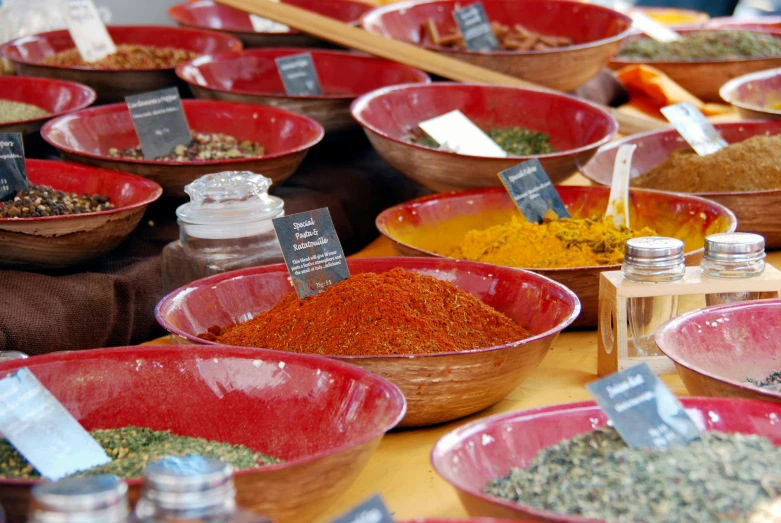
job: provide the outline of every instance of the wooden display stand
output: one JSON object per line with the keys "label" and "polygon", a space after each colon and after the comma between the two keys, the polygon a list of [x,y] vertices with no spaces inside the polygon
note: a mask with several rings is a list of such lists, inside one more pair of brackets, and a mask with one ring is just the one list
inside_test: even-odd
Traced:
{"label": "wooden display stand", "polygon": [[730,292],[762,292],[761,299],[778,297],[781,290],[781,271],[767,264],[763,273],[757,277],[736,279],[707,277],[703,275],[700,267],[687,267],[685,276],[679,281],[655,285],[627,280],[620,271],[602,272],[600,278],[598,311],[598,375],[603,376],[646,362],[657,375],[670,374],[675,373],[674,363],[665,356],[630,356],[630,336],[628,328],[627,299],[631,298],[644,297],[701,295]]}

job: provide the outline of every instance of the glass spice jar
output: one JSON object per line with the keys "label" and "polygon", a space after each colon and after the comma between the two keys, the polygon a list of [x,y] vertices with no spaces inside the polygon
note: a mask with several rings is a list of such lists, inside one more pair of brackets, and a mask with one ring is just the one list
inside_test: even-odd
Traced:
{"label": "glass spice jar", "polygon": [[[765,268],[765,240],[763,236],[751,233],[720,233],[707,236],[705,243],[705,251],[701,267],[704,275],[708,277],[737,279],[754,277],[763,273]],[[726,304],[759,299],[761,292],[732,292],[730,293],[715,293],[706,295],[706,305]]]}
{"label": "glass spice jar", "polygon": [[271,220],[284,215],[284,201],[267,193],[272,181],[264,176],[248,172],[229,171],[204,176],[186,186],[185,191],[190,197],[191,201],[180,206],[176,211],[180,230],[180,239],[164,247],[162,258],[163,286],[166,294],[190,282],[212,275],[228,271],[283,262],[284,258]]}
{"label": "glass spice jar", "polygon": [[[626,242],[624,262],[622,272],[625,278],[632,281],[653,284],[662,284],[679,280],[685,275],[684,246],[682,241],[674,238],[658,237],[632,238]],[[639,356],[662,355],[655,342],[655,333],[659,326],[677,315],[678,307],[678,296],[659,296],[630,298],[627,304],[627,312],[634,345]]]}
{"label": "glass spice jar", "polygon": [[128,523],[131,514],[128,503],[128,488],[126,483],[115,476],[109,475],[64,478],[58,481],[36,485],[32,490],[32,496],[29,523]]}
{"label": "glass spice jar", "polygon": [[143,490],[135,511],[135,515],[139,522],[161,523],[187,521],[193,523],[269,523],[268,519],[236,506],[236,492],[233,480],[233,466],[220,460],[207,458],[197,455],[189,455],[181,457],[168,457],[147,466]]}

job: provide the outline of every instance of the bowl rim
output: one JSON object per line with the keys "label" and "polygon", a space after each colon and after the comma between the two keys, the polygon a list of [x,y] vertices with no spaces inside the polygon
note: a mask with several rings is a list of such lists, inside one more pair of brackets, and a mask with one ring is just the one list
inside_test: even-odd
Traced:
{"label": "bowl rim", "polygon": [[214,63],[224,63],[247,57],[274,60],[266,55],[291,51],[301,53],[308,53],[314,56],[319,55],[334,56],[366,63],[370,62],[381,63],[400,69],[405,69],[419,78],[419,82],[408,83],[411,85],[426,85],[431,84],[431,77],[425,72],[415,67],[381,58],[350,51],[297,47],[265,47],[254,48],[238,51],[228,51],[203,55],[189,61],[179,64],[176,68],[176,75],[180,80],[198,88],[216,92],[247,96],[269,98],[299,100],[353,100],[364,94],[358,93],[310,95],[291,95],[274,91],[268,91],[237,89],[228,89],[197,83],[186,77],[186,69],[191,68],[199,69],[202,65]]}
{"label": "bowl rim", "polygon": [[63,115],[82,110],[92,105],[97,100],[97,94],[95,90],[86,85],[76,82],[54,78],[29,76],[4,75],[6,76],[0,76],[0,90],[5,83],[12,84],[16,83],[25,84],[47,84],[47,90],[52,90],[56,89],[61,91],[80,92],[86,95],[87,99],[70,108],[52,112],[45,116],[17,121],[4,122],[0,124],[0,128],[36,122],[43,122]]}
{"label": "bowl rim", "polygon": [[[189,28],[218,31],[233,35],[243,35],[250,36],[254,35],[273,36],[280,36],[282,37],[305,34],[296,29],[290,27],[288,31],[281,32],[255,31],[245,31],[237,29],[228,28],[216,29],[201,25],[195,25],[184,21],[180,15],[181,12],[191,12],[195,6],[194,4],[210,4],[215,5],[219,4],[213,0],[196,0],[194,1],[185,1],[170,7],[167,11],[167,16],[181,26]],[[372,5],[358,0],[330,0],[356,5],[366,5],[371,11]],[[357,19],[344,22],[348,25],[355,27],[360,26],[360,15]]]}
{"label": "bowl rim", "polygon": [[[781,52],[778,54],[769,56],[755,57],[748,57],[724,59],[714,59],[685,61],[681,60],[677,61],[661,60],[654,61],[645,59],[636,60],[632,59],[620,58],[618,54],[610,58],[610,63],[615,65],[626,66],[645,64],[652,66],[660,65],[664,66],[689,65],[724,64],[751,62],[758,62],[764,60],[779,60],[781,63]],[[776,29],[769,27],[766,29],[757,28],[751,29],[747,29],[723,27],[699,27],[686,25],[674,29],[680,33],[708,32],[727,31],[743,31],[757,33],[767,33],[772,35],[777,39],[781,39],[781,29]],[[650,38],[641,33],[635,33],[627,37],[626,41],[637,39],[645,39]]]}
{"label": "bowl rim", "polygon": [[[429,461],[436,473],[454,489],[480,499],[485,502],[518,512],[522,512],[545,521],[551,521],[559,523],[605,523],[607,521],[568,514],[562,514],[540,509],[531,505],[517,503],[487,494],[464,485],[449,474],[441,460],[452,448],[474,434],[503,422],[529,421],[541,417],[557,417],[570,412],[601,410],[595,401],[583,401],[532,408],[520,411],[501,413],[471,421],[447,433],[438,440],[430,452]],[[685,409],[697,408],[701,409],[719,407],[735,403],[746,405],[762,406],[767,410],[778,408],[779,404],[755,399],[689,396],[679,398]]]}
{"label": "bowl rim", "polygon": [[34,223],[56,221],[70,221],[116,214],[144,208],[157,200],[162,196],[163,190],[161,186],[150,179],[129,173],[80,164],[76,164],[54,160],[44,160],[27,158],[26,162],[28,166],[38,166],[42,167],[51,166],[65,166],[92,171],[92,174],[110,177],[117,182],[124,180],[139,187],[147,187],[147,194],[140,202],[108,210],[97,212],[56,216],[15,218],[0,218],[0,225],[7,224],[13,224]]}
{"label": "bowl rim", "polygon": [[[678,132],[673,128],[665,128],[629,135],[601,146],[590,160],[580,170],[580,174],[601,187],[609,187],[601,181],[592,176],[588,171],[588,164],[594,161],[601,153],[612,150],[631,142],[639,142],[651,136]],[[764,189],[748,191],[739,191],[731,192],[727,191],[680,193],[675,194],[698,197],[702,199],[710,199],[715,197],[742,196],[748,196],[766,194],[781,193],[781,188],[777,189]],[[738,127],[747,125],[774,125],[774,120],[764,119],[750,119],[730,122],[718,122],[713,124],[717,130],[727,127]],[[672,192],[640,187],[631,187],[632,190],[640,190],[662,192]],[[681,144],[685,142],[679,133]],[[777,125],[781,126],[781,120]],[[780,128],[778,134],[781,134]]]}
{"label": "bowl rim", "polygon": [[305,115],[277,107],[217,100],[191,99],[182,99],[182,103],[186,113],[187,106],[204,107],[218,105],[223,107],[264,112],[277,116],[285,116],[292,120],[306,121],[318,131],[317,135],[308,141],[292,149],[257,157],[200,161],[194,162],[118,158],[75,150],[71,147],[56,142],[52,137],[54,126],[70,118],[81,119],[88,118],[97,114],[117,114],[128,110],[126,102],[121,102],[93,107],[52,119],[45,123],[41,130],[41,136],[50,145],[61,151],[65,151],[71,154],[102,161],[109,161],[121,164],[125,163],[129,164],[150,165],[162,167],[188,167],[206,165],[237,165],[281,158],[307,151],[321,141],[325,135],[325,131],[322,125],[313,119]]}
{"label": "bowl rim", "polygon": [[781,68],[776,68],[745,74],[732,79],[727,82],[720,87],[719,92],[720,97],[726,102],[736,107],[753,111],[776,115],[781,115],[781,110],[757,106],[744,102],[737,98],[737,92],[739,88],[750,83],[775,77],[781,75]]}
{"label": "bowl rim", "polygon": [[[448,357],[477,354],[517,348],[559,333],[572,324],[580,314],[582,306],[576,294],[564,285],[545,276],[528,271],[509,267],[498,267],[499,271],[508,274],[519,272],[529,276],[539,284],[552,286],[562,292],[562,300],[571,304],[572,311],[555,326],[541,333],[519,340],[500,345],[453,352],[400,355],[334,355],[325,357],[347,362],[375,360],[385,361],[394,360],[411,360]],[[170,334],[182,337],[192,343],[200,345],[221,345],[215,342],[206,341],[170,325],[162,314],[162,309],[182,295],[197,287],[216,286],[226,281],[251,277],[277,272],[287,273],[287,266],[283,263],[227,272],[193,282],[173,291],[162,298],[155,308],[155,319]],[[389,262],[404,269],[413,268],[405,264],[427,264],[426,258],[397,256],[393,257],[348,258],[348,264],[352,261],[359,263],[376,264]],[[497,267],[473,261],[446,259],[437,260],[449,264],[459,272],[496,272]],[[459,269],[458,265],[465,266]],[[281,352],[274,349],[265,349]]]}
{"label": "bowl rim", "polygon": [[[12,62],[37,67],[56,70],[73,71],[101,74],[136,73],[149,73],[165,71],[173,71],[176,67],[167,67],[119,69],[101,69],[88,66],[71,66],[51,64],[46,64],[21,57],[9,57],[10,49],[17,47],[19,44],[37,40],[48,41],[51,36],[69,36],[69,31],[65,29],[59,29],[16,38],[0,45],[0,56]],[[149,24],[141,25],[108,25],[107,29],[110,35],[113,30],[126,31],[131,34],[135,31],[144,30],[152,30],[158,33],[165,32],[177,32],[195,34],[225,43],[229,48],[235,51],[239,51],[244,47],[239,39],[227,33],[211,30],[183,27]]]}
{"label": "bowl rim", "polygon": [[[423,253],[428,257],[455,260],[455,259],[416,247],[392,237],[385,224],[390,221],[390,217],[401,209],[407,207],[417,207],[433,201],[446,201],[455,197],[479,197],[485,194],[498,193],[504,193],[510,198],[503,187],[485,187],[474,189],[439,193],[422,197],[399,204],[382,211],[375,220],[375,224],[380,233],[393,243],[414,251]],[[724,205],[701,197],[685,193],[675,193],[650,189],[636,188],[630,188],[630,194],[634,192],[683,197],[713,206],[720,210],[730,225],[726,232],[735,232],[738,223],[735,214]],[[620,270],[621,264],[608,265],[553,268],[531,268],[527,267],[514,269],[532,272],[549,277],[575,271],[597,271],[602,272]],[[591,191],[598,189],[604,191],[609,191],[609,187],[603,186],[566,186],[558,185],[557,190],[568,191],[572,190]],[[687,258],[704,252],[704,247],[684,253]],[[503,265],[486,264],[492,267],[508,267]]]}
{"label": "bowl rim", "polygon": [[[389,395],[389,405],[400,405],[395,419],[389,420],[387,427],[376,429],[363,438],[351,443],[338,445],[331,449],[318,452],[292,460],[264,466],[256,469],[245,469],[234,471],[233,476],[241,476],[276,471],[312,462],[365,444],[383,435],[398,425],[407,413],[407,400],[400,389],[387,379],[358,367],[337,361],[336,365],[344,373],[367,379],[374,380],[374,385],[382,384]],[[223,349],[242,349],[249,353],[257,353],[260,357],[271,352],[276,357],[280,351],[265,349],[221,345],[212,346],[202,345],[142,345],[140,346],[126,346],[75,351],[56,352],[32,357],[26,360],[16,360],[0,363],[0,375],[7,372],[3,367],[11,367],[10,371],[16,370],[17,366],[36,358],[36,362],[46,363],[50,360],[57,361],[76,359],[85,359],[85,355],[99,356],[126,352],[154,350],[161,352],[192,352],[193,348],[206,350]],[[10,479],[0,479],[0,485],[5,484],[15,486],[34,485],[45,481],[41,478],[29,479]],[[335,360],[318,355],[296,354],[319,361],[330,360],[326,365],[332,364]],[[143,478],[125,480],[131,487],[143,484]]]}
{"label": "bowl rim", "polygon": [[[357,97],[351,104],[350,112],[354,120],[365,129],[385,139],[401,145],[408,146],[424,151],[454,158],[463,158],[468,161],[486,161],[505,162],[509,160],[548,159],[560,158],[575,155],[593,150],[611,142],[618,132],[618,123],[609,112],[592,102],[559,92],[550,90],[517,86],[481,83],[443,82],[435,83],[409,83],[383,87]],[[608,132],[599,140],[582,146],[552,153],[536,155],[518,156],[509,155],[505,157],[486,157],[462,154],[428,147],[396,138],[378,127],[367,122],[363,115],[369,104],[376,99],[380,99],[391,92],[412,90],[421,87],[434,90],[442,88],[459,90],[476,88],[483,91],[500,90],[508,90],[515,91],[519,94],[546,95],[566,99],[584,106],[602,115],[608,123]]]}
{"label": "bowl rim", "polygon": [[[535,2],[553,4],[562,4],[576,6],[584,6],[613,13],[617,20],[624,21],[628,27],[616,35],[580,44],[545,50],[538,50],[514,51],[508,50],[482,51],[462,50],[422,43],[406,42],[417,47],[439,52],[472,56],[486,56],[509,57],[523,56],[528,57],[570,52],[598,47],[621,41],[633,32],[631,18],[626,15],[600,5],[572,0],[521,0],[525,2]],[[381,34],[369,25],[379,22],[379,18],[387,13],[399,11],[403,13],[408,9],[425,4],[450,3],[455,0],[405,0],[381,6],[368,12],[361,17],[361,26],[367,31],[374,34]]]}
{"label": "bowl rim", "polygon": [[781,401],[781,391],[776,392],[752,386],[721,376],[717,376],[714,372],[704,368],[698,364],[685,359],[674,349],[668,352],[665,348],[669,346],[667,339],[672,336],[685,324],[695,320],[704,319],[720,312],[729,312],[735,310],[763,308],[769,307],[774,308],[781,308],[781,298],[763,300],[712,306],[687,312],[676,317],[660,326],[655,336],[660,350],[676,364],[712,380],[720,382],[753,394],[763,396],[772,401]]}

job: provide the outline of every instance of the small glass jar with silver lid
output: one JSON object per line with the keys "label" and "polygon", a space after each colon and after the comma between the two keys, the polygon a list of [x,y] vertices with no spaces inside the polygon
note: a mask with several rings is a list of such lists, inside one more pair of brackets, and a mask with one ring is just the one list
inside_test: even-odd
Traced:
{"label": "small glass jar with silver lid", "polygon": [[[721,233],[711,235],[706,238],[704,256],[701,266],[704,275],[708,277],[737,279],[754,277],[763,273],[765,268],[765,240],[762,236],[751,233]],[[755,292],[733,292],[729,293],[717,293],[705,295],[707,305],[724,304],[759,299],[761,293]]]}
{"label": "small glass jar with silver lid", "polygon": [[32,490],[32,498],[29,523],[125,523],[129,521],[130,513],[128,502],[128,488],[126,483],[115,476],[109,475],[67,478],[55,482],[36,485]]}

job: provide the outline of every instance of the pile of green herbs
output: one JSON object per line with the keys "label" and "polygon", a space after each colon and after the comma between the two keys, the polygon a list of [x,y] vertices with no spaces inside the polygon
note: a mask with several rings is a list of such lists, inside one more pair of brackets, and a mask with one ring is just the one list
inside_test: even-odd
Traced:
{"label": "pile of green herbs", "polygon": [[[550,135],[519,126],[501,127],[490,128],[484,131],[494,141],[510,156],[533,156],[554,153],[558,151],[550,144]],[[438,149],[440,145],[417,127],[407,138],[409,142],[428,147]]]}
{"label": "pile of green herbs", "polygon": [[684,35],[678,40],[670,42],[661,42],[645,37],[631,39],[618,53],[618,58],[640,61],[699,61],[770,57],[781,55],[781,39],[771,34],[757,31],[735,30],[723,30],[719,31],[699,31]]}

